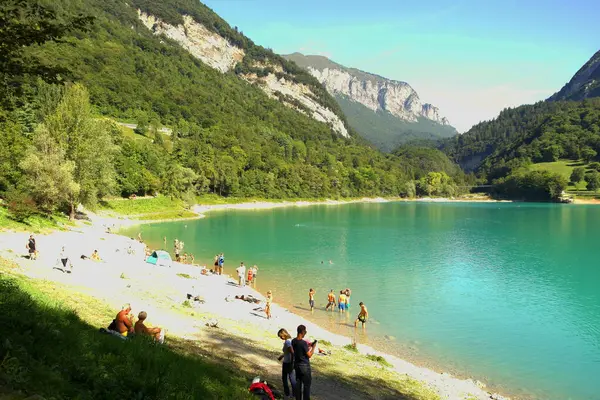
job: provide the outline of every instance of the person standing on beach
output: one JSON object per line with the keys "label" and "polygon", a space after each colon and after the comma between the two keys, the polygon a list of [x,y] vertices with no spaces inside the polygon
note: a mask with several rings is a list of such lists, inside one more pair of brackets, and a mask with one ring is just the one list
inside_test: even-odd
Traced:
{"label": "person standing on beach", "polygon": [[37,253],[35,237],[31,234],[26,245],[27,250],[28,248],[29,258],[31,260],[36,260],[37,258]]}
{"label": "person standing on beach", "polygon": [[341,313],[344,313],[346,308],[346,296],[344,291],[340,291],[340,294],[338,298],[338,308]]}
{"label": "person standing on beach", "polygon": [[253,267],[249,267],[247,271],[247,278],[246,280],[247,284],[252,285],[253,279]]}
{"label": "person standing on beach", "polygon": [[[282,348],[283,354],[278,357],[279,362],[283,360],[282,367],[282,377],[284,392],[286,398],[291,397],[292,394],[295,394],[296,388],[296,382],[294,368],[294,351],[293,353],[291,335],[283,328],[278,331],[278,337],[284,341],[283,350]],[[291,393],[288,383],[288,379],[291,386]]]}
{"label": "person standing on beach", "polygon": [[271,291],[269,290],[267,293],[266,298],[266,302],[265,311],[267,319],[271,319],[271,305],[273,300],[273,296]]}
{"label": "person standing on beach", "polygon": [[328,310],[330,306],[331,307],[331,311],[333,311],[336,305],[336,303],[334,291],[332,288],[330,292],[328,295],[328,303],[326,307],[326,310]]}
{"label": "person standing on beach", "polygon": [[221,253],[219,256],[218,262],[219,268],[219,275],[222,275],[224,268],[224,253]]}
{"label": "person standing on beach", "polygon": [[251,268],[252,272],[252,280],[254,284],[254,286],[256,285],[257,273],[258,269],[257,265],[255,265]]}
{"label": "person standing on beach", "polygon": [[245,287],[246,283],[245,281],[246,277],[246,268],[243,262],[241,262],[240,266],[236,269],[237,275],[238,273],[239,285],[241,287]]}
{"label": "person standing on beach", "polygon": [[165,235],[163,239],[164,245],[165,250],[166,250],[167,242],[167,238]]}
{"label": "person standing on beach", "polygon": [[313,288],[310,288],[309,293],[309,304],[312,312],[314,309],[314,300],[315,292]]}
{"label": "person standing on beach", "polygon": [[356,328],[359,321],[362,323],[362,327],[364,328],[368,318],[368,312],[367,308],[362,301],[359,304],[360,308],[361,308],[357,318],[354,323],[355,328]]}
{"label": "person standing on beach", "polygon": [[180,248],[178,239],[175,239],[174,242],[174,252],[176,261],[179,262],[180,260]]}
{"label": "person standing on beach", "polygon": [[297,337],[292,340],[292,347],[294,355],[294,367],[296,375],[296,385],[295,396],[296,400],[310,400],[310,391],[312,380],[310,361],[317,344],[317,340],[314,341],[310,347],[304,339],[307,331],[305,325],[299,325],[297,328]]}

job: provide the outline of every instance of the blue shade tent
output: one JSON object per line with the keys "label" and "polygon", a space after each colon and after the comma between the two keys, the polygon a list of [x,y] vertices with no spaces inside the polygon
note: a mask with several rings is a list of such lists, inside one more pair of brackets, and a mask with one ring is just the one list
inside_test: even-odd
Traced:
{"label": "blue shade tent", "polygon": [[152,253],[151,256],[147,257],[146,262],[155,265],[163,266],[167,267],[171,267],[172,263],[171,255],[167,252],[162,250],[157,250]]}

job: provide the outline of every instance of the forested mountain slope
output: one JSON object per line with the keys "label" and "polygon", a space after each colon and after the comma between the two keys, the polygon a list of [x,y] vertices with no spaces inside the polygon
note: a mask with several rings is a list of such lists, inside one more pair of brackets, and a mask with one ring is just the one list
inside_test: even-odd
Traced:
{"label": "forested mountain slope", "polygon": [[[0,195],[10,200],[9,204],[29,204],[48,212],[68,204],[72,208],[79,203],[90,205],[106,194],[159,193],[192,199],[198,194],[213,193],[225,196],[249,196],[279,198],[396,195],[415,195],[415,179],[428,173],[401,156],[385,155],[352,137],[346,138],[329,122],[320,122],[289,95],[273,96],[259,81],[249,82],[248,74],[268,76],[282,74],[278,82],[297,81],[311,92],[303,92],[306,97],[340,115],[337,105],[316,80],[294,64],[255,45],[204,6],[191,0],[169,0],[161,2],[100,0],[19,1],[7,0],[10,4],[0,8],[0,17],[7,44],[25,26],[40,26],[67,21],[70,26],[74,15],[93,16],[93,22],[85,29],[52,29],[47,36],[6,47],[11,50],[0,61],[12,58],[38,60],[45,67],[36,72],[3,69],[1,84],[21,78],[22,91],[14,91],[14,86],[2,86],[4,97],[11,99],[0,114]],[[244,52],[243,60],[226,72],[207,64],[181,41],[172,39],[156,31],[190,16],[212,32],[217,32]],[[116,118],[138,122],[137,134],[126,134],[109,120]],[[161,23],[154,22],[151,30],[140,17],[144,11],[161,19]],[[173,128],[170,136],[162,135],[157,128],[162,124]],[[57,72],[55,83],[50,85],[37,79],[49,80],[52,71]],[[20,11],[21,3],[31,8]]]}
{"label": "forested mountain slope", "polygon": [[307,70],[324,85],[331,95],[333,95],[346,115],[350,125],[363,137],[383,151],[391,151],[399,145],[415,139],[431,139],[449,137],[456,135],[456,130],[434,105],[422,102],[417,93],[408,83],[389,79],[353,68],[349,68],[334,62],[326,57],[294,53],[283,57],[296,63]]}

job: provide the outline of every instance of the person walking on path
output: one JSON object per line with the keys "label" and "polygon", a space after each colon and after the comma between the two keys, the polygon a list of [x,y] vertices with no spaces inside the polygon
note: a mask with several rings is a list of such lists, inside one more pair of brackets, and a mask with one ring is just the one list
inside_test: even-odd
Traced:
{"label": "person walking on path", "polygon": [[238,275],[239,286],[241,287],[245,287],[246,283],[245,278],[246,280],[246,268],[243,262],[242,261],[240,265],[236,270],[236,271]]}
{"label": "person walking on path", "polygon": [[27,250],[28,248],[29,258],[31,260],[36,260],[37,256],[36,241],[33,235],[30,235],[30,236],[26,245]]}
{"label": "person walking on path", "polygon": [[312,288],[310,288],[309,293],[309,304],[312,312],[314,309],[314,302],[315,290]]}
{"label": "person walking on path", "polygon": [[354,323],[355,328],[356,328],[359,321],[362,323],[362,327],[364,328],[368,318],[368,312],[367,308],[362,301],[359,304],[360,307],[360,311],[357,318]]}
{"label": "person walking on path", "polygon": [[331,307],[331,311],[333,311],[336,305],[336,303],[335,294],[333,289],[332,288],[330,292],[328,295],[328,303],[326,307],[326,310],[328,310],[330,306]]}
{"label": "person walking on path", "polygon": [[265,311],[267,319],[271,319],[271,305],[273,300],[273,296],[271,291],[269,290],[267,293]]}
{"label": "person walking on path", "polygon": [[312,379],[310,359],[317,344],[317,340],[314,341],[311,346],[304,340],[307,332],[305,325],[299,325],[297,328],[297,337],[292,340],[292,347],[294,355],[294,367],[296,375],[296,385],[295,396],[296,400],[310,400],[310,391]]}
{"label": "person walking on path", "polygon": [[344,313],[346,308],[346,296],[344,291],[340,291],[340,294],[338,298],[338,308],[341,313]]}
{"label": "person walking on path", "polygon": [[[283,354],[278,357],[279,362],[283,360],[282,367],[282,377],[284,392],[286,398],[291,397],[296,392],[296,383],[294,367],[294,352],[293,352],[291,336],[285,329],[280,329],[278,332],[278,337],[284,341],[283,348]],[[291,386],[291,393],[288,383],[288,379]]]}

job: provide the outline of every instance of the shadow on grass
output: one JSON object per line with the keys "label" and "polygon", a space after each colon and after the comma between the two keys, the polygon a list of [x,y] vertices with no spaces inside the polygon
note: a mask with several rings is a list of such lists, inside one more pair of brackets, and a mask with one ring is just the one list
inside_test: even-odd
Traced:
{"label": "shadow on grass", "polygon": [[[388,380],[378,377],[365,376],[360,368],[353,369],[349,366],[345,366],[344,360],[335,359],[330,356],[323,356],[315,355],[312,359],[313,377],[312,392],[315,398],[324,399],[346,400],[350,399],[409,400],[430,400],[439,398],[427,389],[422,390],[422,384],[411,380],[398,381],[395,386]],[[280,347],[275,347],[271,350],[264,349],[264,344],[250,338],[243,338],[232,335],[221,329],[215,328],[209,328],[203,332],[201,341],[177,339],[171,340],[170,345],[183,354],[192,354],[202,357],[209,357],[229,368],[235,368],[245,373],[265,379],[279,391],[283,393],[281,379],[281,365],[276,358],[281,354]],[[356,359],[367,359],[363,354],[355,354]],[[383,371],[380,367],[373,371]]]}
{"label": "shadow on grass", "polygon": [[123,341],[109,335],[102,334],[94,327],[81,320],[73,311],[59,308],[50,297],[33,291],[35,299],[25,291],[19,280],[0,276],[0,385],[3,389],[30,395],[37,394],[48,398],[65,399],[225,399],[252,399],[247,391],[249,384],[248,376],[222,367],[198,358],[179,353],[170,347],[158,345],[144,338]]}
{"label": "shadow on grass", "polygon": [[575,162],[567,163],[567,166],[572,167],[576,167],[583,166],[587,165],[587,163],[583,161],[579,161]]}

